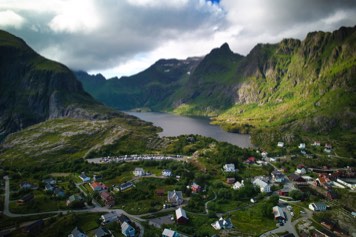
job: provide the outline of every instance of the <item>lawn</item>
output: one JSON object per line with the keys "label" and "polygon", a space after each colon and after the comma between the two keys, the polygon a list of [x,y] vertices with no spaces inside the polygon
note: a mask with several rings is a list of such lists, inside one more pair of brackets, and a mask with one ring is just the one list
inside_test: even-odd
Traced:
{"label": "lawn", "polygon": [[260,203],[247,209],[243,210],[241,210],[231,213],[231,216],[232,222],[236,229],[241,232],[241,233],[250,235],[257,236],[270,230],[275,229],[276,225],[275,220],[274,222],[273,216],[269,218],[263,216],[261,210],[263,203]]}
{"label": "lawn", "polygon": [[10,204],[10,208],[11,212],[16,213],[29,213],[44,212],[51,211],[62,210],[66,209],[66,200],[64,199],[56,199],[51,197],[47,194],[44,193],[40,191],[35,191],[34,194],[34,200],[33,200],[26,204],[22,205],[18,205],[17,206],[16,201],[11,201]]}

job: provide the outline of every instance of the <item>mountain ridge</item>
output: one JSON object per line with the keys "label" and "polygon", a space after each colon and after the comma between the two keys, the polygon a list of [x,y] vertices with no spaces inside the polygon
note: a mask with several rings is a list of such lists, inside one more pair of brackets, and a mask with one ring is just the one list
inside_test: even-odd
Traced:
{"label": "mountain ridge", "polygon": [[0,86],[1,90],[0,99],[0,108],[1,112],[0,119],[0,140],[9,134],[29,126],[46,120],[51,118],[66,117],[88,118],[91,119],[102,117],[110,117],[114,115],[118,116],[123,114],[106,107],[93,99],[93,97],[83,90],[82,84],[78,81],[74,75],[65,65],[46,59],[33,50],[21,39],[4,31],[0,31]]}
{"label": "mountain ridge", "polygon": [[[337,133],[337,130],[344,131],[353,131],[356,119],[355,110],[355,95],[356,55],[355,49],[356,35],[356,26],[352,27],[343,27],[333,32],[327,32],[317,31],[308,33],[304,40],[292,39],[283,39],[280,43],[270,44],[257,44],[246,57],[233,53],[226,44],[213,50],[203,58],[183,77],[171,73],[171,79],[168,84],[163,81],[154,80],[144,75],[152,66],[133,77],[143,81],[145,83],[137,83],[135,88],[129,86],[122,81],[118,85],[126,87],[125,102],[124,110],[146,107],[154,111],[163,111],[189,115],[213,116],[215,123],[232,132],[250,133],[261,128],[265,130],[284,128],[294,130],[301,130],[297,133],[307,133],[314,132],[318,134]],[[164,88],[170,83],[170,93],[162,93],[156,104],[147,102],[151,95],[155,93],[148,85],[154,81],[157,88]],[[135,93],[143,95],[140,99],[133,101],[129,90],[136,90]],[[87,90],[96,98],[105,103],[95,91]],[[116,89],[107,88],[100,93],[104,94]],[[109,105],[120,109],[121,104],[112,103]],[[89,80],[82,80],[85,90]],[[281,134],[270,140],[282,139]],[[105,99],[116,100],[114,96]],[[125,77],[128,82],[132,77]]]}

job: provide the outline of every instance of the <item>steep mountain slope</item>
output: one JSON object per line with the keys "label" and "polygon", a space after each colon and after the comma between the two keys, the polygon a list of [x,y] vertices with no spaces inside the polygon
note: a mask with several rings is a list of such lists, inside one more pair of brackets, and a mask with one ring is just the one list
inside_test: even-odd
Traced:
{"label": "steep mountain slope", "polygon": [[170,59],[166,60],[160,60],[150,67],[142,72],[130,77],[114,78],[104,81],[101,75],[91,76],[82,72],[75,72],[78,79],[82,82],[85,89],[89,92],[97,99],[108,105],[122,110],[126,110],[134,108],[150,108],[156,110],[166,106],[166,102],[164,100],[172,95],[177,90],[183,86],[185,81],[191,72],[202,59],[197,57],[195,58],[189,58],[185,60]]}
{"label": "steep mountain slope", "polygon": [[[333,32],[312,32],[302,41],[294,39],[285,39],[276,44],[257,44],[246,57],[232,53],[227,44],[213,50],[189,70],[190,74],[170,74],[169,80],[164,79],[163,74],[156,74],[153,80],[147,73],[152,71],[162,60],[143,72],[132,77],[115,80],[116,84],[102,80],[99,89],[91,90],[88,86],[84,86],[95,96],[97,90],[102,94],[106,94],[105,100],[95,97],[105,103],[119,108],[130,109],[141,107],[146,107],[158,111],[169,111],[181,114],[214,116],[214,123],[218,124],[228,131],[244,133],[253,133],[253,141],[259,145],[268,143],[272,144],[281,139],[287,142],[297,142],[306,137],[316,139],[323,135],[325,139],[334,138],[330,141],[346,147],[351,147],[350,142],[355,135],[356,109],[355,77],[356,73],[356,27],[343,27]],[[83,81],[84,85],[88,84],[90,80]]]}
{"label": "steep mountain slope", "polygon": [[31,49],[24,41],[4,31],[0,31],[0,118],[0,140],[10,133],[50,118],[67,117],[89,118],[102,117],[109,117],[114,114],[119,115],[119,113],[105,107],[93,99],[89,94],[84,91],[80,82],[78,82],[72,72],[65,66],[44,58]]}

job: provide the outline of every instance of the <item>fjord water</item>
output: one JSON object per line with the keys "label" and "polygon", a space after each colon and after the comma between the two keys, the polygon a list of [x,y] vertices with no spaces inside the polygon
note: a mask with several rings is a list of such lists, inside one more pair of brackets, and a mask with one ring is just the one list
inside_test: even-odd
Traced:
{"label": "fjord water", "polygon": [[253,147],[250,141],[250,136],[241,134],[231,133],[227,132],[223,130],[218,126],[212,125],[209,122],[209,118],[197,117],[192,117],[180,116],[172,114],[167,113],[155,112],[126,112],[129,114],[137,117],[145,121],[152,122],[156,126],[162,127],[163,131],[158,135],[163,136],[177,136],[187,134],[197,134],[202,135],[207,137],[211,137],[219,141],[225,141],[243,148]]}

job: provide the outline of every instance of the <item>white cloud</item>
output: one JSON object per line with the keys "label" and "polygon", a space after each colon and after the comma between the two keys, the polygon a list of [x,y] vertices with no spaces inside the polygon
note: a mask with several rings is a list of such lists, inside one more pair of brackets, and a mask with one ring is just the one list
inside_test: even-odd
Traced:
{"label": "white cloud", "polygon": [[26,21],[25,18],[11,10],[6,10],[4,11],[0,11],[0,27],[13,27],[17,29],[21,28]]}
{"label": "white cloud", "polygon": [[[109,76],[134,74],[146,68],[160,58],[185,58],[189,56],[198,56],[206,54],[213,48],[218,47],[227,41],[234,52],[246,54],[258,43],[273,43],[278,42],[284,38],[296,38],[303,39],[308,32],[318,30],[331,31],[343,26],[353,26],[356,22],[356,2],[347,0],[300,0],[296,1],[276,0],[221,0],[219,4],[214,4],[206,0],[108,0],[103,1],[93,0],[38,0],[34,1],[22,0],[0,0],[0,26],[14,34],[25,39],[30,46],[48,58],[56,59],[74,69],[80,69],[94,72],[102,72]],[[11,17],[1,17],[2,12],[13,12]]]}
{"label": "white cloud", "polygon": [[100,23],[100,19],[99,14],[96,9],[94,1],[84,0],[71,0],[73,1],[68,1],[60,5],[58,10],[58,14],[52,19],[48,25],[55,32],[60,32],[75,33],[79,32],[88,33],[92,32],[99,27]]}

